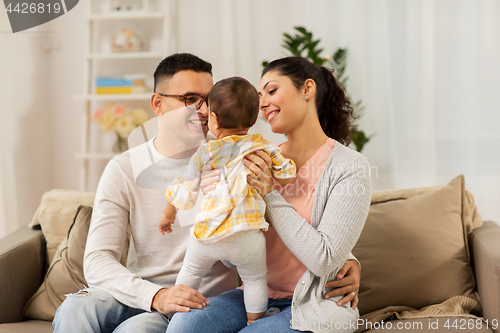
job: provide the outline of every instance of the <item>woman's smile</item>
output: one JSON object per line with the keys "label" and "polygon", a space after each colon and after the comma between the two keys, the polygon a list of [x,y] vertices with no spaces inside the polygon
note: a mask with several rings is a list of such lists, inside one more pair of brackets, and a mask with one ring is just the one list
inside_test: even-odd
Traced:
{"label": "woman's smile", "polygon": [[274,110],[269,112],[266,114],[267,119],[269,123],[278,115],[280,111],[278,110]]}

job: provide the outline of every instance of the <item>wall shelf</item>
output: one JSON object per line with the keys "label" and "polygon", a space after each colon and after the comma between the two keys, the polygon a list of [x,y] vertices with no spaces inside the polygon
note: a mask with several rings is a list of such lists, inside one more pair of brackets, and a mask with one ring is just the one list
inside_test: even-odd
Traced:
{"label": "wall shelf", "polygon": [[156,58],[162,58],[165,56],[159,52],[123,52],[121,53],[92,53],[87,56],[90,59],[108,59],[112,60],[123,59],[133,59]]}
{"label": "wall shelf", "polygon": [[116,153],[79,153],[74,156],[78,159],[86,160],[85,159],[89,160],[90,159],[96,159],[109,160],[113,158],[114,156],[119,155]]}
{"label": "wall shelf", "polygon": [[101,14],[94,14],[89,16],[88,19],[91,21],[114,20],[129,20],[152,19],[164,19],[164,13],[148,12],[129,12],[131,13]]}
{"label": "wall shelf", "polygon": [[150,100],[152,92],[148,93],[142,94],[99,94],[77,95],[73,97],[78,100],[97,101],[120,101],[143,100]]}
{"label": "wall shelf", "polygon": [[[150,110],[150,100],[152,92],[133,94],[96,94],[96,78],[101,77],[122,77],[128,75],[146,75],[146,82],[147,90],[152,91],[153,87],[153,73],[159,61],[169,53],[168,46],[170,42],[170,0],[127,0],[128,4],[140,9],[115,11],[113,6],[119,5],[119,0],[87,0],[87,25],[85,42],[86,46],[84,66],[84,84],[81,94],[74,96],[74,100],[84,101],[84,111],[81,116],[82,121],[81,146],[80,151],[74,156],[81,162],[80,183],[80,189],[87,191],[96,189],[97,182],[89,183],[90,168],[93,174],[102,172],[102,164],[118,154],[102,151],[106,147],[110,147],[110,136],[103,135],[91,122],[95,110],[104,107],[111,102],[123,104],[127,107],[141,108],[147,111]],[[141,36],[143,40],[144,50],[136,52],[112,52],[112,46],[113,36],[123,29],[129,29]]]}

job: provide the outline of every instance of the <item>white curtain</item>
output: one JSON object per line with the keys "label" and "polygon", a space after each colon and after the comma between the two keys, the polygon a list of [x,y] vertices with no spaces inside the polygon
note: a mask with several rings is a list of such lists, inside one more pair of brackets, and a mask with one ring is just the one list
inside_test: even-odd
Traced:
{"label": "white curtain", "polygon": [[49,71],[47,59],[47,53],[43,50],[49,34],[44,31],[45,27],[38,27],[24,33],[12,34],[8,19],[5,11],[0,9],[0,172],[0,237],[4,236],[29,223],[44,191],[50,189],[50,183],[51,175],[49,166],[53,157],[50,150],[49,133]]}
{"label": "white curtain", "polygon": [[0,237],[1,237],[16,229],[12,225],[17,219],[17,213],[16,200],[12,200],[16,195],[14,166],[13,163],[13,139],[15,135],[13,132],[13,115],[16,111],[13,109],[12,90],[12,59],[9,53],[11,46],[9,35],[5,32],[10,31],[10,26],[8,22],[6,13],[0,9],[0,95],[0,120],[0,153]]}
{"label": "white curtain", "polygon": [[[478,207],[484,218],[500,222],[500,110],[497,99],[500,92],[500,19],[500,2],[496,0],[316,0],[312,1],[296,0],[224,0],[214,1],[176,0],[177,19],[174,25],[175,51],[192,52],[213,63],[215,80],[234,75],[244,76],[258,85],[262,60],[270,60],[287,55],[281,45],[283,32],[293,33],[293,26],[303,25],[321,40],[320,44],[330,56],[339,46],[349,48],[348,69],[348,89],[355,100],[361,99],[366,107],[365,114],[360,121],[360,129],[374,136],[363,151],[372,164],[374,190],[443,185],[461,173],[465,174],[466,186],[475,196]],[[268,130],[264,123],[259,123],[259,132]]]}

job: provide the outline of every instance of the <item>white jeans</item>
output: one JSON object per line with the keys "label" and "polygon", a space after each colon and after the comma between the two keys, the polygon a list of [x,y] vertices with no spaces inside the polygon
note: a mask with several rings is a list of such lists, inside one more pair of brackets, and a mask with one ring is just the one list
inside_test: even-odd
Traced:
{"label": "white jeans", "polygon": [[213,243],[200,243],[193,234],[191,234],[185,256],[183,266],[176,280],[176,284],[183,284],[197,290],[202,279],[217,260],[227,260],[237,267],[238,272],[244,284],[244,300],[246,311],[250,313],[257,313],[266,312],[268,300],[267,283],[266,250],[266,244],[265,237],[260,229],[255,230],[241,231]]}

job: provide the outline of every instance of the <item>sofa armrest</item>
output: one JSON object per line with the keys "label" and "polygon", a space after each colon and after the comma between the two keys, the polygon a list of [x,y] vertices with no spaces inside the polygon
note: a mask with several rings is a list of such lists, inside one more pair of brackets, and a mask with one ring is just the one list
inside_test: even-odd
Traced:
{"label": "sofa armrest", "polygon": [[0,323],[17,322],[22,320],[21,316],[23,308],[31,296],[37,291],[43,280],[45,253],[45,240],[41,230],[34,230],[26,226],[5,237],[0,240]]}
{"label": "sofa armrest", "polygon": [[[500,254],[500,226],[493,221],[486,221],[482,227],[476,229],[471,233],[470,238],[471,255],[478,292],[480,296],[483,312],[483,317],[488,320],[489,327],[492,327],[491,322],[496,319],[499,326],[500,324]],[[496,333],[500,333],[500,326],[496,329],[492,329]]]}

